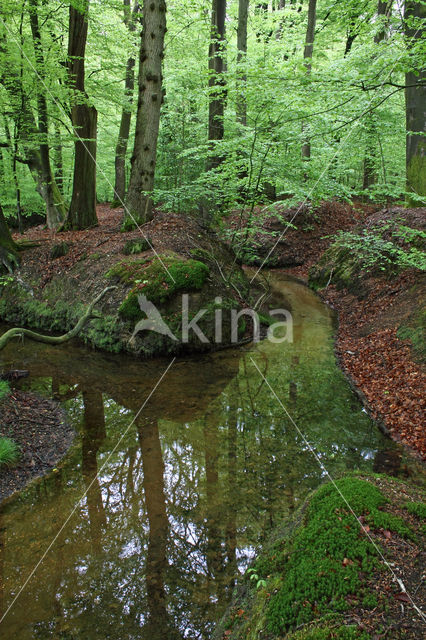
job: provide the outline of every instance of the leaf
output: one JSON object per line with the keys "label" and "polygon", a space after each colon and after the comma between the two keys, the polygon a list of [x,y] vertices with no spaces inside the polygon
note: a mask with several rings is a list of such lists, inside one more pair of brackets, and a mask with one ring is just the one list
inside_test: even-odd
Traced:
{"label": "leaf", "polygon": [[395,596],[394,597],[394,598],[402,602],[410,603],[411,602],[409,596],[404,592],[393,595]]}

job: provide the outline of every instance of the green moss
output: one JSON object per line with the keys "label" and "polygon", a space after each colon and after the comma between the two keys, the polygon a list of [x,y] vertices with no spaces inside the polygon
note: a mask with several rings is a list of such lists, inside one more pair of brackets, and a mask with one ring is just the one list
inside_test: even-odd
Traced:
{"label": "green moss", "polygon": [[417,516],[418,518],[426,520],[426,504],[421,502],[407,502],[404,506],[407,511],[412,514]]}
{"label": "green moss", "polygon": [[[71,305],[60,300],[53,306],[36,299],[10,299],[1,298],[0,303],[0,317],[5,320],[18,326],[27,326],[40,331],[59,333],[64,333],[74,327],[86,308],[82,303]],[[79,337],[84,342],[98,348],[116,353],[122,349],[122,341],[120,337],[120,331],[117,325],[117,318],[113,316],[103,315],[98,318],[93,318],[88,324]]]}
{"label": "green moss", "polygon": [[132,255],[140,253],[146,251],[150,250],[152,248],[152,244],[148,239],[142,238],[140,239],[127,241],[124,246],[122,251],[124,255]]}
{"label": "green moss", "polygon": [[367,632],[360,630],[357,625],[344,625],[332,622],[319,626],[316,625],[291,634],[287,636],[288,640],[368,640],[372,637]]}
{"label": "green moss", "polygon": [[155,258],[151,260],[125,261],[116,264],[106,275],[111,278],[115,277],[125,284],[132,284],[133,287],[121,305],[119,311],[120,315],[126,318],[134,320],[143,317],[138,302],[138,295],[144,294],[152,303],[164,303],[180,291],[188,291],[201,289],[209,272],[209,268],[203,263],[194,259],[184,260],[174,255],[165,255],[160,258]]}
{"label": "green moss", "polygon": [[353,593],[369,600],[369,593],[364,593],[359,575],[360,571],[369,576],[378,565],[376,549],[366,535],[362,534],[359,522],[355,518],[351,510],[359,516],[363,515],[370,526],[389,529],[407,537],[413,537],[412,531],[402,520],[379,509],[388,502],[375,485],[351,476],[337,482],[337,490],[331,483],[321,487],[313,497],[307,511],[305,525],[297,531],[286,553],[281,556],[281,564],[275,560],[275,567],[283,576],[282,586],[271,598],[266,616],[268,630],[278,635],[329,612],[345,611],[349,606],[345,597]]}

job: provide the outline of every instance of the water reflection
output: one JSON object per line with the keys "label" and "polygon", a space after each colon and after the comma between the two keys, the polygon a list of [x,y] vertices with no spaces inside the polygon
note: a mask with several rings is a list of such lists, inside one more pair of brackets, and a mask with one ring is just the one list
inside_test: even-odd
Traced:
{"label": "water reflection", "polygon": [[[60,350],[43,345],[12,345],[4,355],[11,366],[32,371],[28,384],[61,400],[81,436],[57,473],[44,478],[3,507],[0,517],[0,600],[3,612],[55,536],[57,540],[0,626],[5,637],[26,638],[154,639],[209,638],[214,624],[229,601],[238,571],[245,568],[258,544],[284,515],[292,511],[309,491],[323,480],[322,472],[298,430],[285,416],[251,362],[252,356],[332,475],[350,468],[383,470],[390,459],[395,470],[408,469],[402,451],[383,438],[367,417],[335,365],[331,337],[332,316],[309,290],[282,277],[276,281],[277,293],[290,299],[294,320],[294,345],[265,343],[246,349],[177,362],[134,423],[135,415],[168,363],[160,361],[142,363],[86,351],[74,345]],[[62,524],[74,512],[65,528]]]}

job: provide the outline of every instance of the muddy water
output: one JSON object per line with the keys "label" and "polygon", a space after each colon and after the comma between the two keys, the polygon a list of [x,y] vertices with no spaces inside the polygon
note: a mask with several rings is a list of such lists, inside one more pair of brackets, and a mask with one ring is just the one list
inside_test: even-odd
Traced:
{"label": "muddy water", "polygon": [[[229,601],[236,576],[244,570],[268,531],[303,500],[305,494],[324,480],[324,473],[301,434],[305,436],[332,476],[352,468],[383,470],[384,459],[396,467],[404,466],[403,453],[382,436],[358,403],[335,363],[332,338],[333,314],[304,286],[283,276],[274,276],[277,300],[291,309],[294,322],[292,344],[261,343],[200,358],[176,361],[137,417],[137,413],[170,361],[141,362],[92,352],[74,345],[62,349],[27,343],[9,345],[2,357],[4,367],[30,369],[31,377],[25,385],[60,399],[80,436],[58,470],[23,491],[0,511],[0,581],[1,637],[20,640],[48,638],[71,640],[209,638],[214,625]],[[280,398],[300,430],[293,425],[254,366],[252,358]]]}

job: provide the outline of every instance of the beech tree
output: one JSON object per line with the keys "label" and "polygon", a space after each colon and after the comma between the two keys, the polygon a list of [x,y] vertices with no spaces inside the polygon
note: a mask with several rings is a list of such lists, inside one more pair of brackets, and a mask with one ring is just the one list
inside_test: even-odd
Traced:
{"label": "beech tree", "polygon": [[[424,40],[426,32],[426,6],[424,2],[411,0],[405,0],[405,31],[409,46],[413,55],[410,67],[406,74],[405,102],[406,106],[406,190],[409,194],[408,199],[409,204],[416,205],[422,197],[426,196],[426,71],[424,63]],[[417,45],[420,45],[419,50],[415,50]]]}
{"label": "beech tree", "polygon": [[[225,62],[224,58],[225,52],[225,32],[226,0],[212,0],[211,21],[211,31],[209,49],[209,103],[208,126],[208,138],[212,145],[212,149],[215,149],[214,143],[224,138],[225,81]],[[208,159],[207,169],[211,169],[220,165],[222,158],[220,154],[213,152]]]}
{"label": "beech tree", "polygon": [[[114,203],[118,206],[124,201],[126,188],[126,176],[125,169],[126,155],[129,137],[132,112],[132,106],[134,89],[135,63],[135,56],[132,52],[127,61],[125,75],[124,101],[122,111],[118,137],[115,153],[115,172]],[[131,33],[135,32],[139,10],[139,3],[135,2],[132,9],[130,0],[124,0],[124,21],[126,26]]]}
{"label": "beech tree", "polygon": [[[316,16],[316,0],[309,0],[308,17],[304,53],[304,57],[306,70],[306,74],[309,76],[311,72],[311,64],[313,52],[315,34]],[[304,161],[309,161],[311,154],[311,147],[309,137],[306,137],[302,145],[302,157]],[[302,122],[302,132],[306,132],[306,124]],[[306,181],[308,178],[306,171],[305,171],[304,177]]]}
{"label": "beech tree", "polygon": [[79,229],[86,229],[97,225],[96,206],[96,166],[97,110],[89,101],[85,88],[85,55],[88,25],[89,0],[82,0],[69,6],[69,31],[68,54],[68,80],[71,91],[71,118],[76,137],[75,141],[73,182],[71,202],[66,222],[64,228]]}
{"label": "beech tree", "polygon": [[138,101],[135,136],[130,179],[126,202],[127,211],[125,223],[135,220],[139,223],[144,223],[152,218],[152,193],[154,182],[161,106],[163,97],[163,86],[162,65],[164,53],[164,40],[166,29],[166,2],[162,0],[153,0],[149,2],[145,0],[143,4],[142,17],[142,28],[139,61],[138,92]]}

